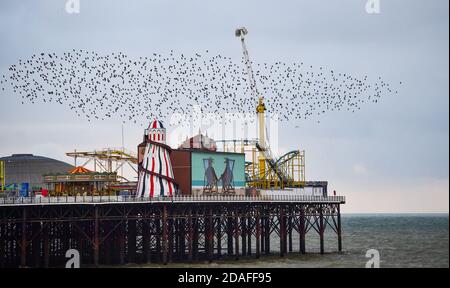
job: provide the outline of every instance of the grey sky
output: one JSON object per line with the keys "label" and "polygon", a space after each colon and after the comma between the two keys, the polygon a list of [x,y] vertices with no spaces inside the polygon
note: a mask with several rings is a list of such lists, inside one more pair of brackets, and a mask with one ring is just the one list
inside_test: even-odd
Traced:
{"label": "grey sky", "polygon": [[[382,98],[381,103],[364,105],[358,113],[333,112],[321,117],[304,122],[281,124],[279,143],[285,150],[302,148],[306,150],[308,179],[327,179],[331,189],[348,196],[348,203],[344,208],[344,212],[448,212],[449,202],[449,37],[449,1],[381,0],[381,14],[369,15],[365,10],[366,0],[324,1],[167,1],[115,1],[80,0],[82,13],[69,15],[64,11],[65,0],[41,1],[1,0],[0,7],[0,74],[5,74],[10,65],[35,53],[46,52],[64,52],[74,48],[92,50],[102,53],[121,51],[131,56],[143,56],[156,52],[165,52],[171,49],[185,53],[208,50],[238,59],[241,55],[241,49],[233,33],[236,27],[245,26],[250,30],[248,45],[254,62],[274,61],[297,62],[301,61],[314,66],[321,66],[357,76],[382,77],[388,82],[397,84],[402,81],[398,94]],[[96,149],[109,146],[121,146],[120,121],[90,123],[79,119],[61,105],[22,104],[13,93],[0,93],[0,156],[27,152],[69,161],[63,153],[75,149]],[[125,145],[133,150],[142,138],[142,127],[127,124]]]}

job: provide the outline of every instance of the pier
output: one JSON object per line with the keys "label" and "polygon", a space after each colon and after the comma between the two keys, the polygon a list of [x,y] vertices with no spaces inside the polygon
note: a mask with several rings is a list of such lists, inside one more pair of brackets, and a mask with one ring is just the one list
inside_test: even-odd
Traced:
{"label": "pier", "polygon": [[[320,253],[325,253],[325,230],[329,229],[337,234],[337,250],[342,251],[342,234],[340,205],[345,203],[345,196],[303,196],[297,195],[281,196],[182,196],[151,198],[110,196],[23,198],[0,198],[0,267],[63,267],[68,259],[64,256],[68,249],[78,249],[82,266],[119,265],[130,263],[158,263],[212,261],[223,258],[259,257],[276,253],[282,257],[290,253],[306,254],[306,236],[312,233],[317,233],[320,239]],[[275,250],[272,246],[274,235],[279,243],[279,249]],[[293,237],[296,232],[299,240],[294,243]]]}

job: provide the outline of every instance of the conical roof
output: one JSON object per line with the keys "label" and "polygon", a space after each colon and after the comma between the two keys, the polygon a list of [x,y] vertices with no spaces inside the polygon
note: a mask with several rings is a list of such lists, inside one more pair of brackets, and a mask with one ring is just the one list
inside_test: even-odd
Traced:
{"label": "conical roof", "polygon": [[79,166],[77,167],[76,167],[69,171],[70,174],[80,174],[88,173],[92,172],[84,167],[80,166]]}

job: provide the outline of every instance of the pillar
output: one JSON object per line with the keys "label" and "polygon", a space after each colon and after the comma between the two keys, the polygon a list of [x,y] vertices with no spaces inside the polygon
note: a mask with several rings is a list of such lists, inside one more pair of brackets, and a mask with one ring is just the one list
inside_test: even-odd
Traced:
{"label": "pillar", "polygon": [[192,210],[193,209],[189,208],[188,217],[188,259],[191,263],[193,260],[193,223],[192,214]]}
{"label": "pillar", "polygon": [[259,258],[260,256],[261,250],[260,243],[262,242],[261,239],[261,230],[260,219],[260,215],[259,211],[260,210],[256,211],[255,224],[256,228],[255,226],[256,232],[255,230],[256,240],[256,249],[255,254],[256,258]]}
{"label": "pillar", "polygon": [[150,245],[151,241],[150,236],[150,230],[149,219],[144,219],[142,225],[142,242],[144,258],[144,262],[148,263],[151,262],[151,252]]}
{"label": "pillar", "polygon": [[338,245],[338,251],[342,251],[342,234],[341,221],[340,204],[337,204],[337,208],[338,212],[337,217],[337,227]]}
{"label": "pillar", "polygon": [[233,220],[231,212],[228,212],[227,223],[227,252],[230,257],[233,253]]}
{"label": "pillar", "polygon": [[269,211],[266,212],[267,217],[266,215],[264,226],[265,225],[264,229],[265,245],[265,254],[270,254],[270,218],[271,216]]}
{"label": "pillar", "polygon": [[168,216],[167,207],[164,203],[162,213],[162,228],[163,232],[162,237],[162,261],[164,265],[166,265],[168,261]]}
{"label": "pillar", "polygon": [[280,227],[279,231],[280,237],[280,256],[283,257],[285,253],[285,247],[286,241],[285,243],[286,237],[286,222],[285,211],[284,207],[280,207],[279,216],[279,223]]}
{"label": "pillar", "polygon": [[21,267],[25,267],[26,266],[27,252],[27,208],[23,206],[22,212],[22,216],[21,235],[20,256],[21,262]]}
{"label": "pillar", "polygon": [[[50,249],[50,243],[49,234],[51,222],[44,222],[43,225],[43,245],[44,263],[44,267],[49,267]],[[80,254],[82,250],[79,250],[80,252]],[[82,253],[80,256],[80,259],[81,257]]]}
{"label": "pillar", "polygon": [[222,215],[220,215],[217,219],[217,254],[220,258],[221,257],[222,251],[222,245],[221,241],[222,235]]}
{"label": "pillar", "polygon": [[251,256],[252,252],[252,247],[251,243],[252,239],[252,219],[250,215],[246,220],[247,222],[247,255],[250,256]]}
{"label": "pillar", "polygon": [[94,206],[94,233],[93,249],[94,261],[94,265],[97,266],[99,265],[99,224],[98,205]]}
{"label": "pillar", "polygon": [[127,225],[127,242],[128,250],[128,263],[135,263],[136,259],[136,220],[134,219],[129,219]]}
{"label": "pillar", "polygon": [[126,219],[126,215],[119,225],[118,230],[118,237],[119,255],[119,264],[123,265],[124,263],[125,265],[125,231]]}
{"label": "pillar", "polygon": [[214,241],[214,229],[212,212],[212,208],[209,207],[208,210],[206,230],[207,234],[205,238],[207,243],[207,254],[208,260],[210,263],[213,259]]}
{"label": "pillar", "polygon": [[242,254],[244,257],[247,253],[247,228],[246,221],[247,219],[243,214],[241,218],[240,217],[241,227],[241,231],[242,237],[241,235],[242,245]]}
{"label": "pillar", "polygon": [[299,225],[300,225],[299,229],[300,245],[300,252],[301,254],[305,254],[306,252],[306,243],[305,238],[306,230],[305,211],[305,207],[303,204],[300,208],[300,221]]}
{"label": "pillar", "polygon": [[292,209],[290,206],[289,210],[289,214],[287,219],[288,221],[288,252],[291,253],[292,253],[293,249],[293,239],[292,235],[293,231],[293,224],[292,213]]}
{"label": "pillar", "polygon": [[323,254],[324,254],[324,224],[323,213],[323,209],[322,205],[323,204],[319,205],[319,227],[320,245],[320,253]]}

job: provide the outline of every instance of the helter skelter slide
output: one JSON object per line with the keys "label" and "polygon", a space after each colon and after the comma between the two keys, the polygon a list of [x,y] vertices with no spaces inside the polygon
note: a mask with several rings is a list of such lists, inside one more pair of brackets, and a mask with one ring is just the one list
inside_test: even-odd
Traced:
{"label": "helter skelter slide", "polygon": [[146,137],[145,136],[146,145],[143,160],[138,168],[139,174],[138,178],[137,195],[139,197],[150,197],[167,196],[171,197],[178,194],[178,188],[175,182],[170,157],[171,150],[170,146],[166,145],[166,130],[160,121],[154,120],[145,131]]}

